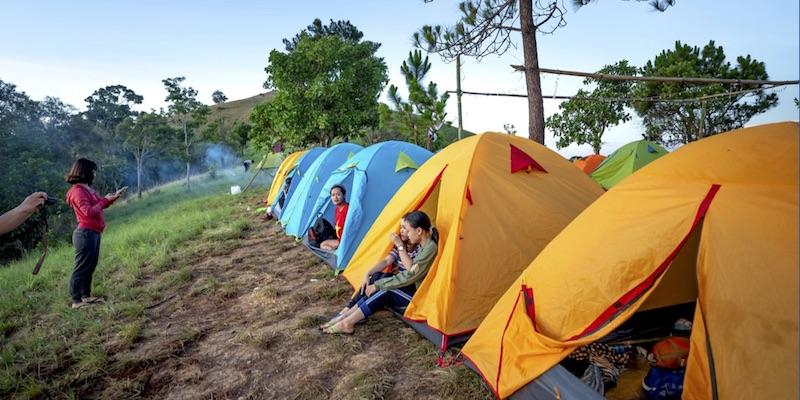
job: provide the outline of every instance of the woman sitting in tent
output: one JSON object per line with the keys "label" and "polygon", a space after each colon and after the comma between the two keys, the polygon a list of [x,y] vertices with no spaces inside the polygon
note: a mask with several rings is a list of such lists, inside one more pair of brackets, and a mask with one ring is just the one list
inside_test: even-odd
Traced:
{"label": "woman sitting in tent", "polygon": [[330,193],[331,197],[331,201],[335,207],[334,222],[334,227],[336,238],[324,240],[320,244],[320,248],[324,250],[331,251],[336,250],[339,246],[348,210],[349,210],[349,205],[345,200],[346,189],[340,185],[334,185],[331,189]]}
{"label": "woman sitting in tent", "polygon": [[[385,306],[404,307],[408,305],[417,288],[435,259],[438,251],[438,232],[433,227],[429,218],[424,212],[415,211],[407,214],[403,217],[402,224],[407,233],[409,242],[419,246],[418,254],[412,263],[411,267],[393,276],[384,278],[365,286],[364,291],[367,297],[360,299],[358,304],[337,322],[322,331],[331,334],[343,333],[348,334],[354,333],[354,325]],[[406,251],[404,245],[399,245],[397,249],[400,255]]]}
{"label": "woman sitting in tent", "polygon": [[414,260],[418,254],[420,246],[409,241],[407,232],[401,219],[399,225],[399,229],[398,233],[391,233],[389,239],[393,243],[393,247],[389,254],[368,270],[360,287],[346,307],[328,322],[319,327],[324,329],[333,325],[353,311],[357,309],[356,305],[363,299],[367,297],[365,291],[366,287],[381,279],[393,276],[402,271],[410,269]]}

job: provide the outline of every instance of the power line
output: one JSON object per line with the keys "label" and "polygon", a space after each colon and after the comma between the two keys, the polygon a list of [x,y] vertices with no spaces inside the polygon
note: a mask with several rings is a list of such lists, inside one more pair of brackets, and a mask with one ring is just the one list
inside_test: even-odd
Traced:
{"label": "power line", "polygon": [[[759,91],[773,89],[787,84],[777,84],[767,87],[763,87],[709,95],[694,98],[672,99],[663,99],[655,97],[615,97],[575,96],[555,95],[551,96],[543,95],[541,99],[568,100],[573,99],[580,100],[610,102],[652,102],[675,103],[681,104],[707,101],[716,98],[734,96]],[[460,94],[486,96],[527,98],[528,96],[524,94],[513,94],[467,91],[462,90]],[[458,93],[451,90],[446,93]]]}
{"label": "power line", "polygon": [[[732,79],[688,77],[664,77],[613,75],[600,73],[592,73],[573,71],[544,68],[538,68],[540,73],[548,73],[552,74],[585,77],[601,80],[640,81],[645,81],[675,83],[717,84],[761,85],[788,85],[800,83],[800,80],[771,81],[769,80]],[[518,71],[525,71],[526,67],[522,65],[511,65],[511,67]]]}

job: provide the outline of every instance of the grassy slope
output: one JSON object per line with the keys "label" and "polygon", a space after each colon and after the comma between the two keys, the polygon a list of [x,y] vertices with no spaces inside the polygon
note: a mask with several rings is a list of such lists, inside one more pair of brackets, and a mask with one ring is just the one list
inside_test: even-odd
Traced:
{"label": "grassy slope", "polygon": [[[39,276],[30,275],[36,254],[0,271],[0,397],[25,398],[131,397],[136,398],[261,396],[286,398],[357,397],[390,398],[489,398],[476,376],[462,368],[434,370],[435,348],[392,316],[383,314],[370,321],[355,337],[331,338],[317,332],[316,325],[342,306],[351,291],[345,283],[332,277],[306,250],[282,234],[276,225],[260,225],[249,210],[263,195],[263,180],[259,189],[235,198],[224,194],[233,182],[243,186],[250,176],[240,175],[194,183],[191,193],[176,184],[153,191],[140,201],[112,206],[107,212],[108,228],[103,237],[101,259],[95,277],[93,294],[111,300],[105,305],[75,311],[69,308],[68,283],[74,257],[70,246],[52,249]],[[255,374],[243,381],[236,377]]]}
{"label": "grassy slope", "polygon": [[38,393],[63,394],[101,371],[105,367],[107,351],[104,347],[109,338],[116,337],[123,341],[133,340],[142,322],[146,306],[170,293],[174,284],[188,277],[190,267],[180,260],[191,248],[181,248],[183,244],[199,237],[210,228],[223,227],[233,230],[248,226],[246,220],[226,220],[236,207],[222,194],[204,195],[199,193],[221,193],[229,187],[230,181],[219,179],[195,184],[191,193],[177,185],[152,193],[141,201],[112,206],[108,211],[108,228],[103,236],[101,257],[94,281],[94,295],[113,298],[113,304],[77,313],[69,308],[68,283],[74,257],[72,247],[64,246],[51,250],[41,272],[35,277],[30,272],[36,260],[35,254],[0,270],[0,332],[3,368],[0,372],[0,395],[14,393],[23,397],[34,396]]}
{"label": "grassy slope", "polygon": [[221,117],[231,123],[235,122],[249,123],[249,116],[253,108],[259,104],[270,100],[274,96],[274,92],[268,92],[247,98],[210,106],[211,113],[208,120],[214,120]]}

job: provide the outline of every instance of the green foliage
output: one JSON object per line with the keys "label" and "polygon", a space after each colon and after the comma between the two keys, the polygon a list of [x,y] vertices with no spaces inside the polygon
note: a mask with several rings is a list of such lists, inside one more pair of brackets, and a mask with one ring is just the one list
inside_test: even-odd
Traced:
{"label": "green foliage", "polygon": [[[83,113],[55,98],[47,97],[40,101],[33,100],[10,83],[0,82],[0,160],[6,171],[0,176],[0,213],[11,209],[33,191],[45,191],[60,202],[48,208],[51,246],[68,241],[75,222],[73,213],[63,201],[69,185],[64,182],[64,176],[76,158],[85,157],[97,162],[99,169],[93,187],[101,193],[107,193],[125,185],[133,186],[141,178],[141,187],[171,180],[179,177],[184,167],[176,162],[169,146],[159,140],[154,144],[149,140],[173,131],[166,124],[174,121],[154,113],[139,115],[130,107],[141,102],[141,96],[121,85],[107,86],[97,90],[87,98],[87,111]],[[37,213],[19,228],[0,238],[0,263],[4,263],[34,248],[41,238],[44,230],[44,219],[41,213]],[[144,155],[147,162],[137,163],[137,154]]]}
{"label": "green foliage", "polygon": [[212,93],[212,100],[215,104],[219,104],[223,103],[228,100],[227,96],[220,90],[217,90]]}
{"label": "green foliage", "polygon": [[[291,40],[287,39],[283,39],[283,43],[287,52],[293,52],[296,48],[304,33],[315,39],[331,36],[339,38],[346,41],[360,42],[364,34],[348,21],[334,21],[331,19],[329,25],[322,25],[321,20],[317,18],[307,28],[296,35]],[[381,45],[373,43],[376,50]]]}
{"label": "green foliage", "polygon": [[[560,112],[549,117],[546,122],[546,126],[552,130],[557,140],[557,148],[563,148],[573,143],[591,145],[595,154],[599,154],[602,142],[602,137],[606,129],[630,120],[630,116],[625,110],[626,103],[622,101],[608,101],[602,99],[621,98],[628,97],[633,85],[632,81],[596,80],[589,78],[584,80],[584,84],[596,84],[595,90],[589,92],[582,89],[578,91],[574,98],[561,103],[559,107]],[[606,66],[597,72],[612,75],[635,75],[637,68],[628,64],[628,60],[622,60],[615,64]]]}
{"label": "green foliage", "polygon": [[176,136],[175,130],[168,125],[166,117],[155,113],[141,113],[137,118],[127,118],[117,125],[116,130],[117,139],[122,142],[122,147],[130,153],[136,161],[137,183],[137,196],[141,199],[142,191],[142,184],[141,179],[143,167],[146,160],[160,151],[174,147]]}
{"label": "green foliage", "polygon": [[293,146],[301,146],[316,143],[326,146],[338,138],[345,139],[358,134],[363,128],[378,126],[378,105],[377,98],[387,79],[385,61],[375,55],[379,45],[368,41],[362,42],[343,38],[337,35],[312,34],[304,31],[299,34],[291,51],[283,52],[274,49],[269,56],[270,63],[265,69],[268,75],[265,87],[277,89],[273,101],[256,106],[251,116],[253,140],[261,147],[269,147],[276,141],[281,141]]}
{"label": "green foliage", "polygon": [[130,107],[135,104],[141,104],[143,100],[142,96],[137,94],[132,90],[122,85],[113,85],[98,89],[90,96],[85,99],[87,106],[87,110],[84,115],[88,120],[101,127],[107,130],[111,130],[126,118],[136,114]]}
{"label": "green foliage", "polygon": [[[637,102],[632,105],[643,121],[645,128],[645,138],[667,145],[692,142],[700,138],[743,127],[753,116],[776,106],[778,99],[776,94],[767,94],[762,89],[751,92],[719,97],[697,102]],[[698,77],[765,80],[769,79],[765,64],[748,56],[738,56],[734,65],[727,61],[722,46],[717,47],[713,40],[702,48],[685,45],[678,41],[673,49],[663,51],[641,69],[642,76]],[[710,84],[702,85],[682,83],[643,82],[635,86],[634,97],[652,97],[662,99],[685,99],[759,88],[755,85],[734,85]]]}
{"label": "green foliage", "polygon": [[13,84],[0,81],[0,135],[5,136],[10,135],[14,133],[14,128],[27,122],[31,122],[36,119],[36,114],[37,104],[22,92],[18,92]]}
{"label": "green foliage", "polygon": [[186,185],[190,186],[191,164],[199,158],[198,144],[202,139],[198,132],[198,128],[206,123],[210,111],[208,107],[196,100],[198,92],[194,88],[181,86],[186,77],[176,77],[162,80],[168,94],[164,101],[169,102],[169,114],[178,124],[181,128],[178,141],[182,138],[182,145],[179,146],[180,150],[175,153],[177,157],[186,163]]}
{"label": "green foliage", "polygon": [[[662,12],[675,5],[675,0],[635,0],[636,2],[640,2],[647,1],[651,6],[654,10]],[[589,4],[597,2],[594,0],[572,0],[573,5],[576,9]]]}
{"label": "green foliage", "polygon": [[243,155],[250,137],[250,133],[252,130],[252,125],[247,123],[235,122],[231,130],[232,132],[231,139],[235,149],[239,152],[239,154]]}
{"label": "green foliage", "polygon": [[519,6],[517,1],[497,0],[467,0],[458,3],[460,14],[459,19],[453,26],[447,27],[439,25],[425,25],[417,32],[413,33],[413,39],[417,47],[438,53],[447,60],[453,60],[460,55],[472,56],[479,59],[490,54],[502,55],[512,46],[511,35],[515,29],[509,29],[519,17]]}
{"label": "green foliage", "polygon": [[421,135],[425,135],[425,148],[432,149],[432,143],[436,138],[436,132],[444,125],[446,114],[445,109],[449,94],[445,93],[439,96],[436,83],[431,82],[425,87],[423,82],[431,67],[428,57],[423,58],[421,50],[412,50],[401,66],[401,72],[404,77],[409,93],[408,102],[403,101],[395,85],[390,86],[388,95],[397,112],[402,116],[404,124],[412,134],[414,144],[420,144]]}

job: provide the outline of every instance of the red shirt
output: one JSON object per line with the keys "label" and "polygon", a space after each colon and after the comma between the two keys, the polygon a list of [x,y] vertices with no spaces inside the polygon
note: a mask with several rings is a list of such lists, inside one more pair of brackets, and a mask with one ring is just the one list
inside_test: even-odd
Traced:
{"label": "red shirt", "polygon": [[78,227],[102,233],[105,227],[104,216],[103,209],[107,208],[112,202],[101,196],[95,191],[80,184],[74,184],[68,191],[66,195],[66,202],[73,209],[78,222]]}
{"label": "red shirt", "polygon": [[347,214],[349,207],[349,203],[345,203],[336,207],[335,212],[335,228],[337,239],[341,240],[341,238]]}

